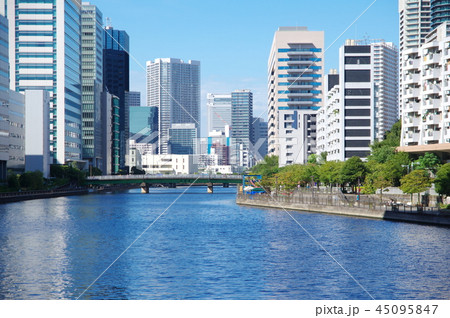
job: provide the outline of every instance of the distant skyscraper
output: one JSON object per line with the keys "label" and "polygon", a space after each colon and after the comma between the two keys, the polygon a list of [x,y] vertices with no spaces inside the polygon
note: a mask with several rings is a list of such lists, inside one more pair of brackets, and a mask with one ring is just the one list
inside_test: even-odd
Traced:
{"label": "distant skyscraper", "polygon": [[208,133],[209,133],[215,130],[225,132],[225,126],[231,126],[231,94],[215,94],[209,93],[207,96],[208,123]]}
{"label": "distant skyscraper", "polygon": [[231,93],[231,164],[238,165],[244,167],[252,167],[251,157],[252,159],[251,148],[251,144],[253,140],[252,122],[253,116],[253,93],[249,90],[237,90]]}
{"label": "distant skyscraper", "polygon": [[126,92],[125,94],[125,98],[129,108],[130,107],[146,106],[141,104],[141,94],[140,92],[132,91],[130,92]]}
{"label": "distant skyscraper", "polygon": [[135,143],[142,143],[140,142],[151,143],[157,141],[158,123],[158,107],[147,107],[143,106],[141,107],[130,107],[130,139],[134,140]]}
{"label": "distant skyscraper", "polygon": [[254,137],[252,152],[255,152],[254,154],[256,157],[256,151],[259,155],[261,159],[265,157],[268,153],[268,144],[267,140],[268,132],[268,123],[261,118],[253,118],[252,121]]}
{"label": "distant skyscraper", "polygon": [[200,61],[190,61],[186,63],[179,59],[165,58],[147,62],[147,106],[158,107],[159,125],[159,154],[169,154],[169,142],[170,136],[169,131],[173,124],[181,124],[194,123],[196,129],[198,138],[200,126]]}
{"label": "distant skyscraper", "polygon": [[315,152],[315,143],[316,133],[315,128],[316,112],[323,104],[323,67],[324,63],[321,52],[324,46],[324,31],[310,31],[305,27],[281,27],[275,33],[269,58],[268,69],[269,78],[268,93],[269,98],[268,107],[268,148],[269,155],[279,155],[279,165],[283,166],[295,163],[305,163],[309,155]]}
{"label": "distant skyscraper", "polygon": [[82,51],[81,63],[82,79],[82,122],[83,144],[83,159],[88,160],[92,166],[99,168],[102,166],[101,113],[101,94],[103,87],[103,41],[104,32],[102,26],[103,17],[101,11],[94,5],[92,5],[88,2],[83,2],[81,12],[81,27],[82,31],[81,35]]}
{"label": "distant skyscraper", "polygon": [[119,101],[120,133],[120,166],[125,167],[125,157],[128,146],[129,132],[129,111],[126,104],[125,92],[129,91],[129,37],[126,31],[116,30],[109,26],[105,28],[104,40],[103,63],[103,78],[104,90],[118,97]]}
{"label": "distant skyscraper", "polygon": [[193,123],[186,124],[172,124],[169,133],[170,137],[169,146],[171,154],[197,154],[198,137],[197,126]]}
{"label": "distant skyscraper", "polygon": [[26,90],[46,90],[51,94],[50,125],[50,149],[52,153],[54,163],[62,164],[68,161],[78,161],[82,159],[81,110],[81,75],[80,14],[81,4],[78,0],[57,0],[53,1],[43,0],[30,1],[0,0],[0,10],[6,13],[9,23],[9,49],[11,78],[10,85],[11,89],[22,92]]}

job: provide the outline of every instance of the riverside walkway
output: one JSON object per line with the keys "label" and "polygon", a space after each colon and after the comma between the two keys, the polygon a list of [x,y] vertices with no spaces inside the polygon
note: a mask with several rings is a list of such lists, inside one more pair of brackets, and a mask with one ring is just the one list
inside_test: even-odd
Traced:
{"label": "riverside walkway", "polygon": [[265,194],[261,194],[251,195],[239,193],[236,199],[236,203],[240,205],[269,208],[321,213],[358,217],[387,220],[450,226],[450,214],[435,208],[423,209],[419,209],[415,207],[398,209],[394,209],[390,206],[373,197],[362,195],[358,197],[355,195],[346,195],[338,191],[328,193],[324,191],[314,190],[308,189],[286,194],[277,194],[273,195]]}

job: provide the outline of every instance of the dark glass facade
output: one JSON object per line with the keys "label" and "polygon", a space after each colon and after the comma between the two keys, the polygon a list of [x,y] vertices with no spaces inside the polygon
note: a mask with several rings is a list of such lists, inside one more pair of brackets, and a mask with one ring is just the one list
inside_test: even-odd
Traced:
{"label": "dark glass facade", "polygon": [[128,35],[125,31],[115,30],[109,26],[105,30],[104,39],[103,62],[103,79],[104,91],[119,97],[120,139],[120,166],[125,167],[125,160],[126,150],[128,146],[129,132],[129,112],[125,100],[125,92],[129,91],[129,39]]}

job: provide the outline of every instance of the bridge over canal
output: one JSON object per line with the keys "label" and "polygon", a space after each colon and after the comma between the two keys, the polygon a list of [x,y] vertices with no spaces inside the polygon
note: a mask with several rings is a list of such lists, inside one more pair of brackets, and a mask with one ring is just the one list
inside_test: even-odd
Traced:
{"label": "bridge over canal", "polygon": [[231,184],[242,184],[243,180],[243,175],[220,175],[212,174],[190,175],[146,175],[113,175],[88,177],[86,181],[89,184],[94,186],[120,184],[135,184],[140,186],[143,193],[149,193],[149,185],[156,184],[165,185],[169,187],[175,187],[178,185],[206,185],[208,188],[208,193],[213,193],[213,185],[222,185],[227,188]]}

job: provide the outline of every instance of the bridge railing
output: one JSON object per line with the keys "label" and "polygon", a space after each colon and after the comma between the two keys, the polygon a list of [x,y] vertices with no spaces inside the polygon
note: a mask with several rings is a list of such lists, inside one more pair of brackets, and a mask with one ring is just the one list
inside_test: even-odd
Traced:
{"label": "bridge railing", "polygon": [[228,180],[242,180],[242,175],[227,175],[205,174],[179,174],[175,175],[157,174],[147,174],[145,175],[116,175],[98,176],[88,177],[87,180],[97,181],[110,180],[134,180],[138,179],[141,180],[164,179],[187,179],[191,180],[199,179]]}

